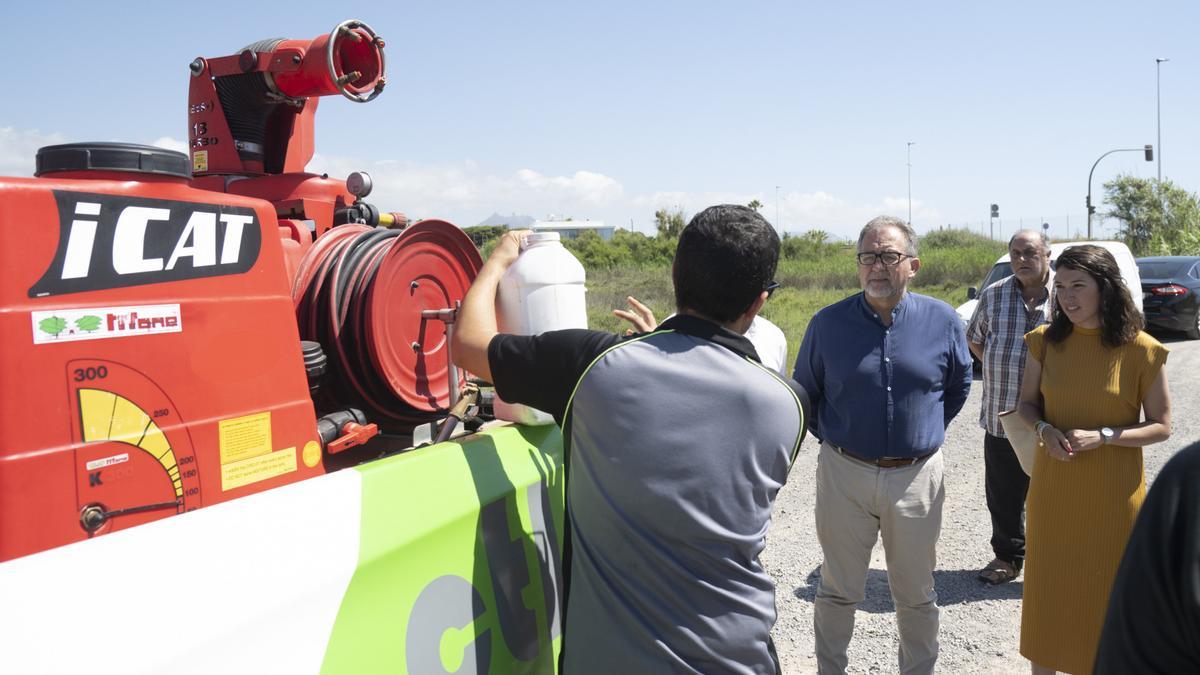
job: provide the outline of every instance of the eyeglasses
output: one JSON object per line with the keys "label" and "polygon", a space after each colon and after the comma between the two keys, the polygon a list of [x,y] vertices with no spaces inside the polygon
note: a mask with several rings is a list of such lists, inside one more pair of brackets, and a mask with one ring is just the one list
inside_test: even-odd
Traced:
{"label": "eyeglasses", "polygon": [[1038,249],[1031,249],[1018,250],[1014,249],[1010,250],[1010,259],[1018,259],[1018,258],[1030,260],[1045,256],[1044,252]]}
{"label": "eyeglasses", "polygon": [[868,252],[856,254],[858,264],[862,266],[873,266],[877,260],[882,262],[886,266],[897,266],[904,258],[913,258],[913,256],[893,251],[885,251],[879,254]]}
{"label": "eyeglasses", "polygon": [[764,290],[768,295],[769,298],[780,286],[780,283],[776,281],[771,281],[765,286]]}

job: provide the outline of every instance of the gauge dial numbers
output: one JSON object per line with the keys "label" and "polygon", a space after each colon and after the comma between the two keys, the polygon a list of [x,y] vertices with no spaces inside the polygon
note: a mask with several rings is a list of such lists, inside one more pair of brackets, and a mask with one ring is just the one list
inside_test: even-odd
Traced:
{"label": "gauge dial numbers", "polygon": [[187,430],[169,397],[154,381],[135,369],[112,361],[84,359],[67,363],[76,458],[77,490],[81,526],[90,536],[132,526],[199,507],[201,502],[199,470]]}

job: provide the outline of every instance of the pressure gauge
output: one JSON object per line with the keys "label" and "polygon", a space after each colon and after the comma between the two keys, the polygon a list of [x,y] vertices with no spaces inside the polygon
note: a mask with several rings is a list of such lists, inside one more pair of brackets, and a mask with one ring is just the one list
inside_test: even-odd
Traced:
{"label": "pressure gauge", "polygon": [[373,182],[368,173],[359,171],[351,173],[346,180],[346,186],[348,191],[355,196],[361,199],[366,197],[371,193],[373,186]]}
{"label": "pressure gauge", "polygon": [[184,420],[160,385],[138,370],[113,361],[97,359],[81,359],[68,362],[66,371],[72,409],[70,417],[74,436],[79,523],[89,537],[129,527],[200,507],[202,498],[198,461]]}

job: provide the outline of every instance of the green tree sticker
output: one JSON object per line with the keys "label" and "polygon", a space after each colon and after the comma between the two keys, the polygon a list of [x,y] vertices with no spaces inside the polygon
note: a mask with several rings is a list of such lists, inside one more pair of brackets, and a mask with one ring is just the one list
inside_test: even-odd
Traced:
{"label": "green tree sticker", "polygon": [[56,316],[52,316],[40,321],[38,325],[40,330],[56,337],[66,328],[67,324],[65,319]]}
{"label": "green tree sticker", "polygon": [[75,321],[75,325],[81,330],[88,332],[93,332],[99,328],[101,320],[100,317],[93,315],[85,315]]}

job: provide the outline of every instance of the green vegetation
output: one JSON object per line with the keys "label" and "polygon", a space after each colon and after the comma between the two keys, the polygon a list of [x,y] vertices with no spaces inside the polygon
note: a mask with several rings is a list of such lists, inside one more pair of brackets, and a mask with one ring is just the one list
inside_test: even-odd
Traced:
{"label": "green vegetation", "polygon": [[1200,198],[1168,180],[1143,179],[1134,176],[1122,175],[1104,185],[1105,199],[1112,207],[1105,215],[1122,221],[1120,235],[1136,256],[1165,255],[1200,255]]}
{"label": "green vegetation", "polygon": [[687,218],[686,214],[680,209],[673,210],[661,209],[655,212],[655,217],[656,231],[659,237],[668,238],[677,238],[686,224]]}
{"label": "green vegetation", "polygon": [[[621,332],[628,326],[610,314],[612,309],[625,307],[625,298],[631,294],[649,306],[660,320],[675,309],[669,270],[675,240],[619,231],[610,243],[583,236],[567,245],[588,269],[588,325],[594,329]],[[776,278],[782,285],[764,307],[763,315],[782,328],[789,341],[789,362],[793,360],[810,318],[819,309],[859,291],[853,242],[834,241],[824,232],[812,231],[799,235],[785,236]],[[1005,245],[965,230],[939,230],[922,237],[919,250],[922,266],[911,286],[915,291],[944,300],[955,307],[966,299],[967,286],[977,286],[998,257],[1005,252]]]}
{"label": "green vegetation", "polygon": [[[610,241],[603,241],[595,232],[585,231],[576,239],[562,242],[587,269],[589,327],[622,333],[628,326],[611,314],[613,309],[626,307],[626,297],[632,295],[648,305],[660,320],[675,311],[670,272],[678,235],[686,221],[684,212],[662,209],[654,215],[659,236],[651,237],[640,233],[618,230]],[[782,328],[789,342],[789,362],[793,361],[810,318],[820,309],[859,291],[854,241],[835,240],[829,233],[813,229],[800,235],[785,234],[781,243],[781,258],[775,279],[782,285],[764,307],[763,315]],[[1006,250],[1004,242],[997,242],[963,229],[936,230],[922,237],[918,245],[922,265],[911,286],[915,291],[944,300],[954,307],[966,300],[967,286],[977,286],[994,263]],[[501,227],[466,228],[487,257],[505,229]]]}
{"label": "green vegetation", "polygon": [[[629,294],[646,303],[660,320],[675,309],[669,272],[678,236],[688,219],[681,209],[660,209],[654,214],[657,237],[618,229],[610,241],[603,241],[595,232],[585,231],[576,239],[563,242],[588,270],[588,322],[593,329],[623,332],[627,326],[610,314],[614,308],[624,308]],[[819,309],[859,291],[854,242],[836,240],[825,231],[813,230],[797,235],[785,234],[781,243],[781,258],[776,276],[781,286],[764,308],[763,315],[782,328],[789,340],[789,361],[794,359],[810,317]],[[1200,254],[1200,198],[1168,181],[1122,176],[1105,184],[1106,200],[1113,208],[1104,215],[1122,220],[1121,236],[1136,256]],[[956,306],[965,300],[967,287],[978,285],[997,258],[1006,251],[1005,243],[994,241],[965,229],[943,229],[921,236],[919,251],[922,265],[910,288]],[[502,226],[465,228],[487,258],[496,240],[506,229]],[[39,327],[52,335],[62,328],[47,324]],[[763,205],[756,199],[748,205],[758,211]]]}
{"label": "green vegetation", "polygon": [[464,232],[470,237],[475,245],[480,249],[483,259],[486,260],[496,245],[497,240],[506,232],[508,231],[508,227],[504,225],[497,225],[495,226],[475,226],[463,228]]}
{"label": "green vegetation", "polygon": [[577,257],[588,271],[621,267],[669,267],[674,255],[677,237],[649,237],[644,234],[622,230],[617,230],[610,241],[603,241],[594,231],[582,231],[576,239],[564,241],[564,245]]}

